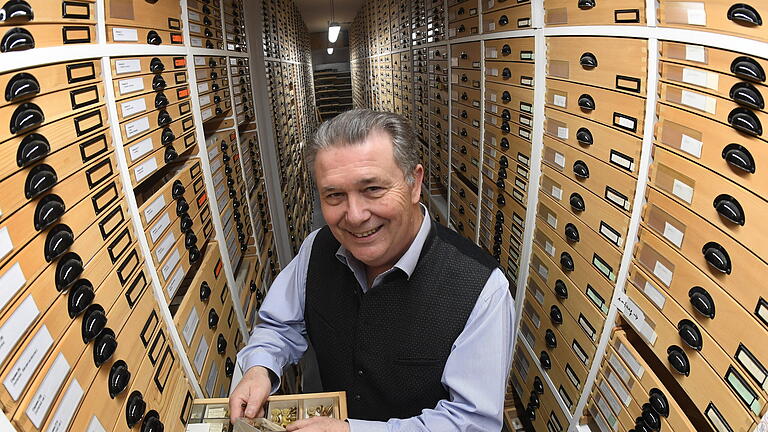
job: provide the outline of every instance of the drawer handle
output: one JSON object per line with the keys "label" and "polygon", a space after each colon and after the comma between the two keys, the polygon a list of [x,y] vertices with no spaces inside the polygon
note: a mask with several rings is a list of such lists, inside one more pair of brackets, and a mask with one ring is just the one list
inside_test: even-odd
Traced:
{"label": "drawer handle", "polygon": [[703,339],[700,330],[691,320],[683,319],[678,324],[678,334],[689,347],[697,351],[701,351],[703,344]]}
{"label": "drawer handle", "polygon": [[68,303],[68,314],[71,319],[73,319],[83,313],[92,303],[95,297],[95,294],[91,283],[85,279],[80,279],[77,284],[77,285],[72,288],[68,296],[67,305]]}
{"label": "drawer handle", "polygon": [[558,306],[554,305],[550,307],[550,313],[549,315],[551,320],[553,324],[558,325],[562,324],[563,322],[563,318],[562,313],[559,308]]}
{"label": "drawer handle", "polygon": [[217,338],[217,352],[220,354],[224,354],[226,350],[227,346],[227,341],[223,334],[219,333],[218,337]]}
{"label": "drawer handle", "polygon": [[25,184],[25,197],[31,200],[55,186],[58,180],[57,174],[53,168],[46,164],[41,164],[34,167],[29,171]]}
{"label": "drawer handle", "polygon": [[107,323],[107,318],[104,310],[102,306],[98,304],[92,304],[86,311],[81,326],[81,334],[83,343],[87,344],[94,340],[106,327]]}
{"label": "drawer handle", "polygon": [[195,246],[193,246],[189,251],[189,262],[190,264],[194,264],[199,261],[202,255],[200,249]]}
{"label": "drawer handle", "polygon": [[164,432],[164,426],[159,417],[159,413],[153,409],[147,413],[142,423],[141,432]]}
{"label": "drawer handle", "polygon": [[461,99],[465,101],[468,100],[468,94],[465,92],[463,92],[461,96]]}
{"label": "drawer handle", "polygon": [[206,28],[204,32],[205,37],[207,37],[208,38],[213,37],[213,33],[210,29]]}
{"label": "drawer handle", "polygon": [[525,413],[529,421],[531,422],[535,421],[536,417],[536,414],[535,407],[531,406],[530,402],[526,407],[526,411]]}
{"label": "drawer handle", "polygon": [[159,91],[164,89],[168,86],[162,75],[156,75],[153,79],[152,83],[152,87],[154,91]]}
{"label": "drawer handle", "polygon": [[468,78],[466,74],[462,74],[461,79],[462,82],[467,82],[468,80]]}
{"label": "drawer handle", "polygon": [[28,50],[35,48],[35,42],[31,33],[27,29],[17,27],[6,32],[6,33],[0,42],[0,52],[4,53],[7,52]]}
{"label": "drawer handle", "polygon": [[493,237],[495,246],[496,244],[500,245],[502,243],[503,239],[501,235],[502,234],[498,232],[496,233],[495,233]]}
{"label": "drawer handle", "polygon": [[193,221],[191,217],[187,214],[185,214],[180,217],[180,228],[182,232],[182,233],[187,234],[186,233],[190,232],[191,229],[193,225]]}
{"label": "drawer handle", "polygon": [[501,128],[502,132],[507,133],[509,133],[511,129],[509,123],[505,121],[503,121],[501,125]]}
{"label": "drawer handle", "polygon": [[506,26],[508,23],[509,25],[509,20],[507,16],[506,15],[502,15],[499,19],[498,23],[499,23],[500,26]]}
{"label": "drawer handle", "polygon": [[118,360],[111,366],[108,381],[108,389],[110,397],[113,399],[127,389],[131,375],[126,363],[122,360]]}
{"label": "drawer handle", "polygon": [[61,198],[54,194],[50,194],[43,197],[36,206],[34,217],[34,226],[37,231],[41,231],[59,220],[66,210],[65,204]]}
{"label": "drawer handle", "polygon": [[755,170],[755,162],[750,152],[744,147],[738,144],[732,143],[723,148],[722,157],[728,164],[745,172],[754,174]]}
{"label": "drawer handle", "polygon": [[594,142],[593,136],[590,130],[586,128],[582,127],[577,131],[576,138],[579,143],[584,145],[591,146]]}
{"label": "drawer handle", "polygon": [[465,214],[465,210],[463,206],[464,205],[459,205],[459,206],[458,210],[459,214],[463,215]]}
{"label": "drawer handle", "polygon": [[586,94],[583,94],[579,97],[578,102],[578,106],[584,110],[589,111],[593,111],[596,107],[595,101],[594,100],[590,95]]}
{"label": "drawer handle", "polygon": [[756,82],[766,82],[766,73],[760,64],[753,59],[745,56],[741,56],[733,60],[730,69],[733,74],[745,80]]}
{"label": "drawer handle", "polygon": [[510,102],[511,100],[511,95],[508,91],[504,91],[502,94],[502,101],[506,103]]}
{"label": "drawer handle", "polygon": [[727,13],[727,18],[735,23],[746,26],[762,26],[762,20],[758,11],[751,6],[743,3],[738,3],[730,7]]}
{"label": "drawer handle", "polygon": [[598,65],[598,61],[596,57],[593,53],[588,52],[581,55],[580,60],[580,65],[587,69],[595,69]]}
{"label": "drawer handle", "polygon": [[585,162],[581,161],[582,160],[577,160],[573,166],[573,171],[576,176],[580,178],[585,179],[589,178],[590,174],[589,169]]}
{"label": "drawer handle", "polygon": [[538,409],[540,406],[540,400],[539,395],[534,392],[532,392],[529,398],[529,401],[528,406],[533,407],[531,408]]}
{"label": "drawer handle", "polygon": [[548,353],[544,351],[542,351],[539,358],[541,366],[544,370],[550,370],[552,366],[550,357]]}
{"label": "drawer handle", "polygon": [[561,280],[559,278],[555,283],[555,293],[557,297],[564,300],[568,298],[568,292],[566,284]]}
{"label": "drawer handle", "polygon": [[574,262],[572,256],[567,252],[563,252],[560,257],[560,263],[563,268],[567,271],[570,272],[574,270]]}
{"label": "drawer handle", "polygon": [[501,248],[500,243],[495,243],[492,248],[492,252],[493,256],[497,257],[501,255]]}
{"label": "drawer handle", "polygon": [[182,198],[186,190],[180,180],[175,180],[172,186],[172,198],[176,200]]}
{"label": "drawer handle", "polygon": [[574,211],[579,212],[583,212],[585,209],[585,203],[583,197],[578,193],[571,193],[569,200],[570,205]]}
{"label": "drawer handle", "polygon": [[166,146],[171,144],[176,138],[176,137],[171,128],[165,127],[162,132],[161,135],[161,143]]}
{"label": "drawer handle", "polygon": [[570,241],[573,242],[579,242],[580,238],[580,235],[578,230],[576,226],[571,223],[567,223],[564,230],[566,238]]}
{"label": "drawer handle", "polygon": [[657,388],[652,388],[649,393],[649,403],[652,409],[657,413],[662,416],[666,418],[668,417],[670,412],[669,403],[667,398],[663,392]]}
{"label": "drawer handle", "polygon": [[497,224],[503,224],[505,219],[504,214],[501,210],[497,210],[496,217]]}
{"label": "drawer handle", "polygon": [[751,84],[743,82],[741,82],[734,85],[731,89],[729,95],[732,100],[743,106],[758,110],[763,110],[765,107],[765,103],[760,91]]}
{"label": "drawer handle", "polygon": [[216,79],[218,78],[218,73],[214,71],[211,71],[209,77],[210,75],[210,78],[215,80]]}
{"label": "drawer handle", "polygon": [[689,301],[695,310],[704,317],[711,319],[714,319],[716,310],[714,301],[709,293],[704,288],[697,286],[695,286],[689,290]]}
{"label": "drawer handle", "polygon": [[177,159],[179,155],[175,149],[170,146],[165,148],[164,155],[164,161],[166,164],[172,162]]}
{"label": "drawer handle", "polygon": [[42,159],[49,154],[51,148],[47,139],[39,134],[33,133],[26,136],[19,145],[17,152],[17,166],[21,168],[26,167]]}
{"label": "drawer handle", "polygon": [[164,109],[158,113],[158,117],[157,122],[158,126],[166,126],[172,122],[172,118],[170,114]]}
{"label": "drawer handle", "polygon": [[[465,32],[466,29],[464,25],[462,24],[458,27],[457,31],[458,33],[462,33]],[[462,53],[461,57],[462,59],[466,59],[466,54]]]}
{"label": "drawer handle", "polygon": [[128,428],[131,429],[140,422],[144,415],[146,408],[146,404],[140,391],[134,390],[129,397],[126,406],[126,420]]}
{"label": "drawer handle", "polygon": [[207,281],[203,281],[200,286],[199,293],[200,301],[203,302],[207,302],[211,295],[212,291]]}
{"label": "drawer handle", "polygon": [[511,114],[509,110],[508,109],[504,109],[502,112],[501,117],[503,120],[507,121],[511,120]]}
{"label": "drawer handle", "polygon": [[753,136],[761,136],[763,132],[762,125],[760,121],[754,113],[744,108],[739,107],[732,110],[728,117],[728,121],[731,126],[740,131]]}
{"label": "drawer handle", "polygon": [[506,199],[504,195],[503,194],[499,194],[497,198],[497,204],[502,207],[505,206],[506,202]]}
{"label": "drawer handle", "polygon": [[114,332],[110,328],[105,328],[100,335],[99,335],[94,343],[93,350],[93,355],[94,363],[97,368],[104,364],[112,357],[116,350],[118,345]]}
{"label": "drawer handle", "polygon": [[[647,404],[643,404],[641,417],[638,420],[638,425],[640,422],[644,423],[643,426],[647,426],[650,430],[655,431],[660,431],[662,426],[661,420],[659,414],[654,411],[649,403],[645,403]],[[638,426],[636,430],[646,430]]]}
{"label": "drawer handle", "polygon": [[34,76],[28,73],[19,73],[11,78],[6,87],[5,94],[6,101],[10,102],[35,95],[40,92],[40,84]]}
{"label": "drawer handle", "polygon": [[458,231],[463,231],[464,229],[464,227],[463,222],[459,222],[457,226],[457,228],[460,230]]}
{"label": "drawer handle", "polygon": [[196,242],[197,244],[197,239],[196,235],[192,232],[189,232],[185,234],[185,248],[189,250],[196,246]]}
{"label": "drawer handle", "polygon": [[34,12],[32,7],[25,0],[9,0],[0,10],[0,22],[3,22],[12,20],[25,21],[30,21],[34,19]]}
{"label": "drawer handle", "polygon": [[62,291],[68,289],[77,279],[83,273],[83,263],[81,258],[75,253],[68,253],[58,261],[55,276],[55,283],[58,291]]}
{"label": "drawer handle", "polygon": [[506,156],[502,155],[500,158],[499,162],[500,166],[504,168],[508,168],[509,164],[508,160]]}
{"label": "drawer handle", "polygon": [[10,125],[10,131],[13,135],[36,127],[45,121],[45,116],[41,108],[37,105],[33,103],[23,103],[16,108],[11,118]]}
{"label": "drawer handle", "polygon": [[557,340],[555,334],[551,329],[547,329],[545,333],[545,342],[547,347],[551,349],[556,348],[557,346]]}
{"label": "drawer handle", "polygon": [[508,79],[511,78],[512,74],[510,69],[506,67],[505,67],[502,72],[502,76],[504,79]]}
{"label": "drawer handle", "polygon": [[460,153],[465,155],[469,152],[468,151],[465,145],[462,145],[461,150],[460,148]]}
{"label": "drawer handle", "polygon": [[[249,287],[251,293],[253,293],[257,292],[258,288],[255,282],[253,281],[251,281]],[[206,282],[205,282],[206,284],[208,283]]]}
{"label": "drawer handle", "polygon": [[504,56],[510,55],[512,52],[510,45],[506,44],[504,44],[501,51]]}
{"label": "drawer handle", "polygon": [[462,110],[461,114],[460,115],[461,117],[465,119],[468,118],[468,114],[466,110]]}
{"label": "drawer handle", "polygon": [[745,215],[742,207],[738,201],[733,196],[722,194],[714,199],[713,205],[719,215],[733,223],[742,226],[745,224]]}
{"label": "drawer handle", "polygon": [[235,363],[232,361],[230,357],[227,357],[225,363],[225,373],[226,377],[232,377],[234,372],[235,367]]}
{"label": "drawer handle", "polygon": [[461,163],[460,170],[462,172],[466,172],[467,170],[467,168],[465,164],[463,163]]}
{"label": "drawer handle", "polygon": [[158,45],[162,44],[162,39],[159,34],[155,31],[154,30],[150,30],[147,35],[147,43],[151,45]]}
{"label": "drawer handle", "polygon": [[722,273],[730,274],[732,270],[732,264],[728,253],[722,246],[715,242],[709,242],[702,247],[702,252],[707,263]]}
{"label": "drawer handle", "polygon": [[222,115],[223,113],[223,109],[221,107],[217,106],[215,109],[215,112],[216,116]]}
{"label": "drawer handle", "polygon": [[[497,187],[503,190],[504,190],[506,185],[503,178],[499,177],[501,178],[497,179],[495,183]],[[505,177],[506,179],[506,174]]]}
{"label": "drawer handle", "polygon": [[501,139],[500,144],[501,148],[505,150],[507,150],[511,147],[510,146],[508,139],[505,137]]}
{"label": "drawer handle", "polygon": [[206,48],[209,49],[214,49],[214,45],[210,40],[206,40]]}
{"label": "drawer handle", "polygon": [[156,94],[154,104],[156,109],[164,108],[165,107],[169,105],[169,101],[167,97],[163,92],[160,92]]}
{"label": "drawer handle", "polygon": [[462,128],[460,132],[460,136],[465,137],[469,136],[468,135],[468,133],[466,129],[464,128]]}
{"label": "drawer handle", "polygon": [[165,67],[163,63],[159,58],[155,57],[151,59],[150,64],[150,71],[155,74],[157,74],[162,73],[165,69]]}
{"label": "drawer handle", "polygon": [[219,321],[219,317],[217,313],[216,313],[214,309],[210,309],[209,311],[208,318],[208,325],[209,329],[214,329],[216,328]]}
{"label": "drawer handle", "polygon": [[499,179],[506,179],[507,177],[507,172],[505,168],[500,168],[498,172],[498,175]]}
{"label": "drawer handle", "polygon": [[544,386],[539,376],[535,376],[533,384],[533,388],[534,392],[540,395],[544,395]]}
{"label": "drawer handle", "polygon": [[214,103],[218,104],[222,102],[221,96],[217,95],[214,95],[214,99],[213,97]]}
{"label": "drawer handle", "polygon": [[596,5],[596,1],[594,0],[578,0],[578,7],[581,9],[591,9],[595,7]]}
{"label": "drawer handle", "polygon": [[212,59],[209,59],[208,66],[212,68],[216,67],[217,66],[217,62],[214,58],[210,58]]}
{"label": "drawer handle", "polygon": [[672,368],[674,373],[675,372],[682,375],[689,376],[690,372],[690,363],[683,349],[676,345],[672,345],[667,349],[668,361]]}
{"label": "drawer handle", "polygon": [[189,205],[184,198],[181,198],[177,200],[176,210],[177,216],[180,216],[185,213],[189,210]]}
{"label": "drawer handle", "polygon": [[207,16],[205,16],[203,20],[203,24],[206,26],[208,26],[212,25],[212,23],[211,19]]}

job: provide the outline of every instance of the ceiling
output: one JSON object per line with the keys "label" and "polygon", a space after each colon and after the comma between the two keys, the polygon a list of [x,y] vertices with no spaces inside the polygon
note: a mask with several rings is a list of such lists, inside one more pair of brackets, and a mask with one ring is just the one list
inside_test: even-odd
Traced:
{"label": "ceiling", "polygon": [[[331,21],[331,0],[294,0],[310,33],[326,31],[328,27],[328,22]],[[333,0],[334,16],[336,21],[342,23],[342,29],[347,27],[343,23],[351,23],[365,0]]]}

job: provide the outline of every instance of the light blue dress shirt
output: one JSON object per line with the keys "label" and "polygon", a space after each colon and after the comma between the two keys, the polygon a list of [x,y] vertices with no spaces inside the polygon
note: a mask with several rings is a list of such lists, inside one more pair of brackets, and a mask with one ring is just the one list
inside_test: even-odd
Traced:
{"label": "light blue dress shirt", "polygon": [[[351,432],[438,432],[471,431],[483,432],[500,431],[502,427],[503,408],[508,372],[511,366],[514,319],[514,308],[507,279],[498,267],[493,271],[481,292],[462,332],[455,341],[440,380],[449,393],[449,400],[440,400],[435,408],[423,410],[419,416],[403,419],[391,419],[385,422],[349,419]],[[307,348],[307,334],[304,319],[306,278],[313,242],[319,230],[311,233],[304,241],[296,257],[278,274],[259,311],[260,322],[254,329],[245,348],[238,353],[238,361],[244,371],[254,366],[262,366],[271,370],[279,377],[284,366],[290,363],[298,363]],[[391,269],[376,277],[372,286],[377,287],[385,275],[398,269],[410,276],[415,268],[431,226],[428,212],[423,207],[424,219],[416,237],[407,251]],[[341,246],[335,255],[351,269],[364,292],[368,290],[365,266]],[[276,391],[278,384],[271,391]]]}

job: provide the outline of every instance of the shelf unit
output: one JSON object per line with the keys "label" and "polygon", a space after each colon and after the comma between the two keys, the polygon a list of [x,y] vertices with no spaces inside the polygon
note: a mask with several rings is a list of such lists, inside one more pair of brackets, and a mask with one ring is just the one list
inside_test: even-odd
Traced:
{"label": "shelf unit", "polygon": [[329,119],[339,114],[352,108],[352,88],[350,75],[350,71],[341,71],[334,69],[325,69],[314,71],[315,98],[322,122]]}

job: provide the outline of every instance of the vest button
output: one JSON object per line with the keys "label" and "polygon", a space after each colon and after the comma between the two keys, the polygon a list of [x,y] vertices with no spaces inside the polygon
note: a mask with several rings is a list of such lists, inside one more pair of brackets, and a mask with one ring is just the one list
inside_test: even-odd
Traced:
{"label": "vest button", "polygon": [[354,398],[356,401],[360,401],[361,400],[361,396],[360,394],[356,394],[354,397]]}
{"label": "vest button", "polygon": [[359,369],[357,372],[358,376],[363,376],[364,373],[362,369]]}

